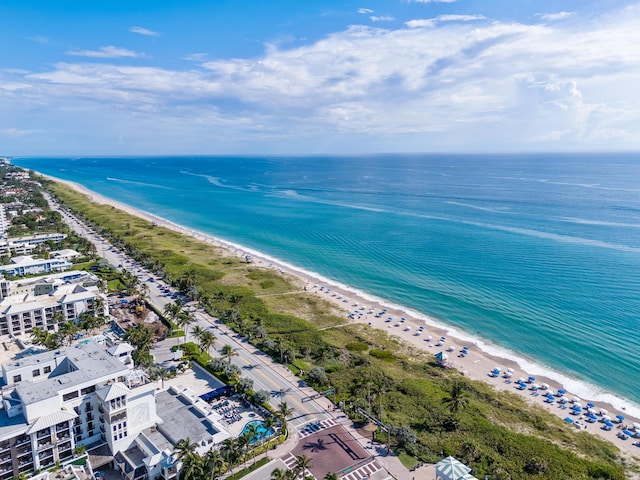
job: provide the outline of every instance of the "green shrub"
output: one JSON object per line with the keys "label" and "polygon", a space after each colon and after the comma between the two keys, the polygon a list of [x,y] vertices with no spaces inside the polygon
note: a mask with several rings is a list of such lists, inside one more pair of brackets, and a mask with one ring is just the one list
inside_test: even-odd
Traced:
{"label": "green shrub", "polygon": [[362,342],[350,342],[345,345],[345,348],[350,351],[354,351],[359,352],[367,351],[369,347],[366,343]]}
{"label": "green shrub", "polygon": [[390,362],[395,361],[397,358],[392,352],[384,350],[377,349],[374,349],[370,350],[369,355],[373,356],[375,358]]}

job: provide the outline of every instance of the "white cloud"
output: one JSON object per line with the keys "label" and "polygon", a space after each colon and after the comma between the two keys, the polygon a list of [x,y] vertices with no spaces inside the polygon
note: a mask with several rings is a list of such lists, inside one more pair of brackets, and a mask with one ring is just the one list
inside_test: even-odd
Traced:
{"label": "white cloud", "polygon": [[370,14],[374,13],[374,10],[367,8],[361,8],[357,10],[358,13],[363,14]]}
{"label": "white cloud", "polygon": [[178,71],[165,68],[129,66],[93,62],[59,63],[47,71],[35,74],[0,71],[0,108],[25,109],[24,118],[33,105],[58,117],[68,110],[77,130],[87,128],[81,120],[102,112],[107,132],[113,124],[132,132],[148,132],[148,146],[160,149],[166,140],[190,138],[205,151],[215,141],[244,152],[252,144],[258,152],[271,145],[273,150],[308,151],[315,144],[319,150],[335,143],[335,150],[387,148],[418,150],[451,149],[539,149],[640,148],[640,91],[635,87],[640,81],[640,9],[626,9],[615,15],[577,24],[559,23],[553,25],[492,22],[468,23],[480,16],[443,16],[428,20],[430,28],[382,28],[354,26],[301,47],[270,44],[261,56],[254,58],[216,59]]}
{"label": "white cloud", "polygon": [[156,32],[139,26],[134,26],[129,29],[130,32],[135,33],[146,36],[159,36],[159,33]]}
{"label": "white cloud", "polygon": [[370,16],[370,20],[373,22],[385,22],[394,21],[395,19],[394,17],[390,16]]}
{"label": "white cloud", "polygon": [[556,21],[568,18],[574,15],[576,13],[574,12],[562,11],[560,12],[548,14],[537,14],[542,20],[549,21]]}
{"label": "white cloud", "polygon": [[482,15],[465,15],[449,14],[447,15],[441,15],[435,18],[438,21],[443,21],[441,22],[450,21],[469,21],[482,20],[487,18]]}
{"label": "white cloud", "polygon": [[120,58],[124,57],[133,58],[137,58],[144,57],[144,54],[123,48],[112,46],[105,46],[107,47],[102,47],[98,50],[77,50],[65,52],[69,55],[95,58]]}
{"label": "white cloud", "polygon": [[482,15],[463,15],[450,14],[446,15],[441,15],[437,17],[429,19],[415,19],[405,22],[405,25],[409,28],[430,28],[435,26],[439,22],[464,22],[480,20],[487,19]]}

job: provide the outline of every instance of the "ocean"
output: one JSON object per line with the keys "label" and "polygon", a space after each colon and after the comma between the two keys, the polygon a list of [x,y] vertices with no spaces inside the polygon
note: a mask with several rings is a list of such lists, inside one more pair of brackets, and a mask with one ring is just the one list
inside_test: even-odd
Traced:
{"label": "ocean", "polygon": [[561,378],[574,393],[619,404],[640,404],[640,172],[640,155],[622,154],[450,155],[390,155],[271,157],[215,156],[210,157],[20,158],[12,160],[17,165],[81,184],[103,195],[191,228],[240,244],[424,315],[425,320],[440,322],[481,340],[486,350],[518,360],[524,368]]}

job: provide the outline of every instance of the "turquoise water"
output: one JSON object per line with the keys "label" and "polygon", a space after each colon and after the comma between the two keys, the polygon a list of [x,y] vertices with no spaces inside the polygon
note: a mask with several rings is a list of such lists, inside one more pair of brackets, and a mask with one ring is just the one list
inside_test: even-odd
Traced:
{"label": "turquoise water", "polygon": [[253,424],[257,425],[257,433],[251,438],[250,443],[252,444],[260,441],[264,439],[272,436],[276,432],[271,428],[266,428],[262,420],[254,420],[249,422],[244,426],[240,436],[247,434],[249,431],[249,426]]}
{"label": "turquoise water", "polygon": [[490,349],[506,349],[524,359],[565,374],[575,381],[569,388],[578,395],[611,392],[640,403],[640,332],[640,155],[593,155],[389,155],[346,157],[227,157],[61,158],[18,159],[13,163],[82,184],[94,191],[175,222],[254,249],[429,316],[487,341]]}

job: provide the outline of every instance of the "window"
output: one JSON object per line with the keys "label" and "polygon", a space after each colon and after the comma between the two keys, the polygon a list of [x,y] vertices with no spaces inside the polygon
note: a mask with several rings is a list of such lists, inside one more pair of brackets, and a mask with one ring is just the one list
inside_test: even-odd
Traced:
{"label": "window", "polygon": [[94,385],[82,389],[81,392],[82,395],[86,395],[90,393],[95,392],[96,387]]}
{"label": "window", "polygon": [[47,374],[51,372],[51,367],[49,366],[45,366],[43,370],[44,374]]}
{"label": "window", "polygon": [[63,395],[63,401],[65,401],[65,402],[75,398],[79,397],[79,393],[76,389],[76,391],[70,392],[66,394]]}
{"label": "window", "polygon": [[16,383],[21,381],[21,375],[15,375],[13,378],[13,382]]}
{"label": "window", "polygon": [[114,433],[117,429],[117,425],[113,425],[113,428],[112,426]]}
{"label": "window", "polygon": [[37,369],[32,371],[32,376],[35,377],[40,376],[40,372],[41,373],[39,369]]}

